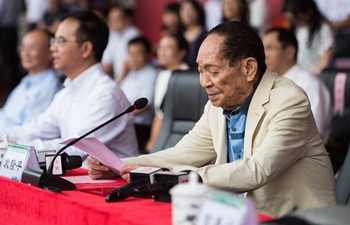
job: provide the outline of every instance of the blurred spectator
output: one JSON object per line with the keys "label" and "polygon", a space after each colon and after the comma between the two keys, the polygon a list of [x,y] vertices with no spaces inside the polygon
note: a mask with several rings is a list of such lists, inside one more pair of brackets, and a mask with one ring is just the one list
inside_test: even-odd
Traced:
{"label": "blurred spectator", "polygon": [[[63,17],[51,42],[50,50],[52,51],[54,68],[68,76],[64,82],[65,88],[58,92],[47,109],[36,118],[25,124],[8,129],[0,129],[0,136],[7,133],[11,139],[19,143],[36,147],[37,152],[43,149],[58,149],[62,147],[60,143],[68,139],[81,136],[96,127],[124,111],[130,105],[124,94],[113,80],[104,73],[100,64],[103,52],[108,42],[108,26],[93,13],[87,11],[71,12]],[[132,114],[127,114],[103,127],[89,136],[97,138],[119,157],[125,157],[139,155],[133,121]],[[77,148],[71,147],[64,151],[71,155],[80,155],[84,160],[88,154]]]}
{"label": "blurred spectator", "polygon": [[20,84],[12,91],[4,106],[0,111],[0,128],[7,128],[20,125],[29,121],[34,118],[46,109],[52,100],[57,91],[58,91],[62,88],[62,84],[52,68],[52,56],[50,50],[50,38],[54,37],[51,33],[41,30],[33,30],[24,35],[22,40],[22,44],[20,48],[20,56],[23,68],[29,73],[22,79]]}
{"label": "blurred spectator", "polygon": [[169,80],[173,71],[178,70],[185,70],[190,68],[185,61],[186,56],[188,51],[188,44],[185,38],[180,34],[167,34],[160,39],[159,46],[157,53],[158,61],[159,65],[163,68],[158,74],[155,86],[154,95],[154,103],[155,113],[152,124],[151,131],[151,135],[149,140],[146,146],[146,151],[150,152],[152,150],[161,129],[163,116],[162,105],[167,91],[168,85]]}
{"label": "blurred spectator", "polygon": [[223,0],[207,0],[204,4],[205,15],[206,19],[206,28],[208,31],[210,30],[221,22],[222,18],[222,4]]}
{"label": "blurred spectator", "polygon": [[293,32],[291,31],[280,28],[275,28],[268,30],[263,38],[263,42],[266,56],[266,65],[269,70],[292,80],[306,92],[309,98],[311,107],[319,133],[321,134],[324,144],[327,144],[329,138],[332,115],[331,100],[330,94],[326,87],[320,79],[320,78],[314,76],[298,66],[296,62],[298,47],[298,43]]}
{"label": "blurred spectator", "polygon": [[124,8],[129,9],[135,10],[133,9],[135,9],[137,4],[137,0],[111,0],[112,4],[117,4]]}
{"label": "blurred spectator", "polygon": [[283,12],[293,29],[295,29],[295,33],[297,38],[299,47],[298,56],[298,62],[301,67],[310,73],[319,76],[322,70],[329,67],[333,58],[334,46],[334,40],[332,31],[330,26],[320,12],[313,0],[285,0],[283,8]]}
{"label": "blurred spectator", "polygon": [[106,73],[112,76],[117,79],[121,72],[123,68],[124,62],[127,56],[128,52],[127,47],[130,40],[140,35],[140,31],[133,25],[133,12],[130,10],[122,7],[118,5],[114,5],[110,10],[108,16],[108,22],[110,30],[109,38],[107,47],[104,52],[102,60],[103,67]]}
{"label": "blurred spectator", "polygon": [[10,92],[19,82],[21,78],[19,71],[19,60],[17,52],[17,43],[18,39],[17,34],[17,25],[18,15],[21,10],[23,5],[21,0],[0,0],[0,62],[2,69],[1,74],[3,75],[3,79],[0,83],[1,85],[1,89],[6,92]]}
{"label": "blurred spectator", "polygon": [[69,12],[79,11],[89,10],[88,0],[64,0],[64,3]]}
{"label": "blurred spectator", "polygon": [[262,36],[266,30],[267,29],[269,28],[269,18],[268,20],[269,12],[269,8],[267,4],[267,0],[247,0],[249,7],[250,14],[248,15],[250,16],[249,20],[249,24],[258,31],[259,35]]}
{"label": "blurred spectator", "polygon": [[50,32],[55,33],[56,30],[59,22],[60,18],[68,12],[68,11],[64,6],[61,1],[62,0],[47,0],[48,4],[48,9],[46,10],[42,19],[38,24],[38,28],[43,29],[48,29]]}
{"label": "blurred spectator", "polygon": [[180,5],[181,4],[172,2],[167,5],[166,6],[163,11],[162,16],[162,29],[161,36],[166,34],[173,33],[173,34],[177,33],[181,33],[183,30],[183,26],[181,23],[179,14],[180,6]]}
{"label": "blurred spectator", "polygon": [[36,28],[38,22],[40,22],[43,18],[43,16],[45,12],[48,8],[48,5],[47,0],[25,0],[26,8],[26,14],[27,30],[31,30],[35,28]]}
{"label": "blurred spectator", "polygon": [[184,36],[189,44],[189,49],[188,54],[186,60],[190,67],[197,67],[196,60],[199,48],[202,42],[206,36],[207,32],[205,28],[205,13],[203,8],[201,4],[194,0],[183,0],[180,4],[180,17],[181,21],[184,26]]}
{"label": "blurred spectator", "polygon": [[246,0],[223,0],[223,16],[222,20],[223,22],[230,21],[238,21],[243,23],[249,25],[249,8],[247,3]]}
{"label": "blurred spectator", "polygon": [[335,32],[335,41],[336,45],[335,52],[335,56],[345,56],[350,57],[350,4],[349,0],[334,0],[330,1],[326,0],[315,0],[320,10],[323,14],[330,22],[332,27]]}
{"label": "blurred spectator", "polygon": [[128,45],[128,58],[126,59],[123,71],[121,75],[123,78],[120,83],[120,87],[131,104],[141,97],[146,97],[148,100],[148,105],[143,109],[134,111],[134,123],[140,152],[145,153],[145,147],[150,136],[151,126],[154,114],[153,104],[154,92],[154,88],[157,75],[157,71],[149,62],[150,60],[151,46],[148,40],[143,37],[138,37],[131,40]]}

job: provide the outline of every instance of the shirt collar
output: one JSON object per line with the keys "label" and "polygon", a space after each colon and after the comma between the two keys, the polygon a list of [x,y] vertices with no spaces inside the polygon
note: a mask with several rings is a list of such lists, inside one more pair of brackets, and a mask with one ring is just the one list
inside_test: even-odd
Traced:
{"label": "shirt collar", "polygon": [[27,84],[25,85],[29,87],[31,86],[37,84],[35,83],[40,83],[42,79],[48,75],[52,72],[54,71],[52,69],[48,69],[48,70],[43,71],[35,75],[29,75],[29,74],[25,76],[22,80],[22,83]]}
{"label": "shirt collar", "polygon": [[97,69],[101,69],[102,71],[102,67],[100,63],[98,63],[91,66],[79,75],[72,81],[71,79],[67,77],[64,82],[64,87],[68,87],[72,86],[73,87],[77,85],[80,85],[78,84],[82,82],[80,81],[85,79],[84,78],[88,76],[88,75],[92,73],[92,71],[96,70]]}

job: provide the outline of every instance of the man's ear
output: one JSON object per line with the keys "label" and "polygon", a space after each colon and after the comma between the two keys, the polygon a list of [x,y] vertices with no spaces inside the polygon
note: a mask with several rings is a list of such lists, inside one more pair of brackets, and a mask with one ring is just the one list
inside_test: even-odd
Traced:
{"label": "man's ear", "polygon": [[87,42],[82,43],[81,48],[82,53],[82,57],[85,59],[89,57],[93,54],[93,46],[91,42],[89,41],[85,41]]}
{"label": "man's ear", "polygon": [[252,57],[249,57],[243,60],[242,59],[241,68],[244,75],[245,75],[248,82],[253,82],[256,76],[258,76],[257,74],[258,68],[258,64],[256,59]]}
{"label": "man's ear", "polygon": [[287,54],[287,56],[288,60],[295,61],[296,50],[294,46],[290,45],[289,45],[285,47],[285,51]]}

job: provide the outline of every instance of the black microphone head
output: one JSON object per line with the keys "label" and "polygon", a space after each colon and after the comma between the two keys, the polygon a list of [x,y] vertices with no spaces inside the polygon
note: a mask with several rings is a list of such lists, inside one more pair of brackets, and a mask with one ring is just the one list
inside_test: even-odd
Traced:
{"label": "black microphone head", "polygon": [[139,110],[145,107],[148,103],[148,99],[143,97],[144,98],[140,98],[134,102],[134,105],[135,109]]}

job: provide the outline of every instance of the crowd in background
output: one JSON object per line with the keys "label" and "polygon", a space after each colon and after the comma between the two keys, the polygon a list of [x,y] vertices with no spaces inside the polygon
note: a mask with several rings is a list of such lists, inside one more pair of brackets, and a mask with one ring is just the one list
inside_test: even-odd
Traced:
{"label": "crowd in background", "polygon": [[[183,70],[197,67],[196,59],[199,47],[210,29],[222,22],[229,21],[238,21],[250,25],[262,38],[275,21],[269,21],[270,8],[267,0],[185,0],[169,2],[163,9],[162,14],[159,18],[163,23],[159,30],[157,43],[151,43],[142,30],[136,25],[134,12],[139,1],[121,0],[40,0],[0,0],[0,77],[2,77],[0,91],[9,94],[18,84],[26,73],[31,73],[25,67],[22,59],[17,50],[22,37],[18,37],[18,18],[21,13],[25,11],[25,30],[44,29],[54,34],[57,28],[60,18],[68,12],[74,11],[91,10],[106,22],[110,29],[108,45],[103,54],[102,63],[103,70],[119,83],[121,88],[130,102],[135,101],[140,95],[149,98],[149,104],[143,111],[135,113],[134,118],[135,127],[141,153],[150,152],[159,133],[163,116],[162,109],[162,104],[166,91],[171,72],[175,70]],[[333,66],[335,57],[350,57],[350,7],[345,0],[328,1],[324,0],[285,0],[280,10],[285,19],[282,25],[293,32],[297,40],[295,60],[299,67],[318,79],[323,69]],[[271,47],[265,47],[266,52],[279,49]],[[315,102],[326,101],[315,97]]]}

